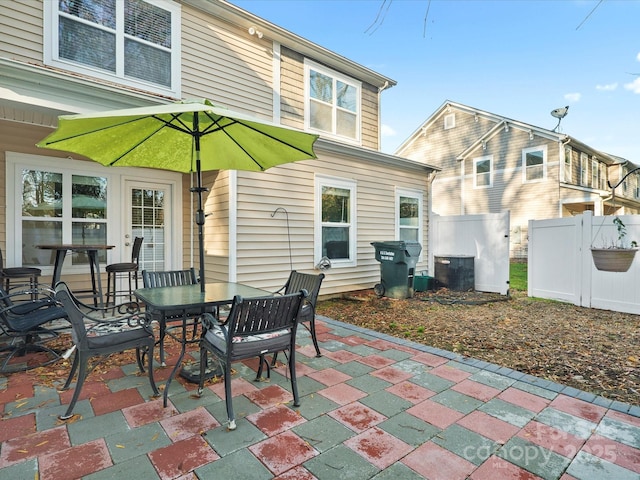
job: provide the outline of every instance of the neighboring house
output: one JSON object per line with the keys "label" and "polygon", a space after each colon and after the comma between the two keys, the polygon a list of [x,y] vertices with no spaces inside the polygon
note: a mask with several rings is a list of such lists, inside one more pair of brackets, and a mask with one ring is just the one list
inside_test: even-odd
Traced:
{"label": "neighboring house", "polygon": [[570,136],[446,100],[397,150],[395,154],[441,168],[432,184],[432,211],[440,215],[456,215],[510,212],[510,248],[512,257],[526,257],[528,220],[565,217],[591,210],[596,215],[619,213],[631,214],[640,212],[640,176],[636,173],[629,176],[616,190],[614,197],[607,181],[614,185],[637,166],[624,159],[598,151]]}
{"label": "neighboring house", "polygon": [[[184,98],[209,98],[216,104],[286,126],[321,134],[315,148],[318,158],[277,167],[262,173],[222,171],[204,173],[204,182],[210,189],[205,206],[206,281],[237,281],[273,291],[284,283],[291,268],[312,272],[323,257],[329,257],[332,265],[323,284],[323,295],[368,288],[379,281],[380,268],[374,257],[373,241],[404,239],[420,241],[426,251],[430,165],[380,153],[380,102],[382,92],[396,82],[228,3],[219,0],[70,2],[19,0],[0,3],[0,174],[5,178],[0,184],[0,238],[7,265],[39,265],[48,276],[52,269],[49,254],[34,247],[38,244],[63,242],[116,244],[102,262],[127,261],[134,236],[143,235],[142,268],[165,270],[198,265],[193,199],[189,190],[195,178],[167,171],[126,168],[108,168],[74,155],[35,148],[35,144],[54,129],[59,114],[82,113],[165,103]],[[75,257],[62,271],[73,286],[85,282],[86,267]]]}

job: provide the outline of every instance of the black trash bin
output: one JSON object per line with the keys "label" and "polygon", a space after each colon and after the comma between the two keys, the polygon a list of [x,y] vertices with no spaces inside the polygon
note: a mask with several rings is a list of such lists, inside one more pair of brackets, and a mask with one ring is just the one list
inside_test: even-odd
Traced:
{"label": "black trash bin", "polygon": [[415,268],[422,248],[419,242],[393,241],[387,241],[383,242],[371,242],[375,249],[375,259],[380,262],[381,278],[381,283],[374,285],[374,291],[379,296],[385,296],[398,299],[409,298],[413,296],[414,292],[414,282]]}

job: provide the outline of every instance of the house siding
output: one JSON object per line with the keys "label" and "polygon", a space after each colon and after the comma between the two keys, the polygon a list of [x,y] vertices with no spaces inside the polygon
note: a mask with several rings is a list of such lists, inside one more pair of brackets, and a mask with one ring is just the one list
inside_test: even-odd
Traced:
{"label": "house siding", "polygon": [[10,58],[19,61],[38,64],[42,64],[43,40],[43,3],[31,0],[14,0],[10,1],[0,1],[0,30],[2,34],[2,40],[0,44],[0,57]]}

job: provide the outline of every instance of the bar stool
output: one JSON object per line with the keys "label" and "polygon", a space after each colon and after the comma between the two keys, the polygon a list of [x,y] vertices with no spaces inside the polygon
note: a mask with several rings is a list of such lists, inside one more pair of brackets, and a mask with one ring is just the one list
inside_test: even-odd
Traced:
{"label": "bar stool", "polygon": [[[131,262],[115,263],[106,266],[106,271],[108,276],[107,283],[106,306],[109,306],[110,298],[113,297],[113,305],[116,306],[116,296],[128,296],[132,302],[133,296],[133,284],[137,290],[138,286],[138,273],[139,259],[143,237],[135,237],[132,250],[132,258]],[[118,278],[128,278],[128,290],[117,291],[116,287]]]}
{"label": "bar stool", "polygon": [[39,268],[31,267],[12,267],[4,268],[2,249],[0,249],[0,277],[5,291],[9,292],[11,280],[23,279],[24,280],[28,279],[30,287],[33,289],[38,287],[38,280],[42,273]]}

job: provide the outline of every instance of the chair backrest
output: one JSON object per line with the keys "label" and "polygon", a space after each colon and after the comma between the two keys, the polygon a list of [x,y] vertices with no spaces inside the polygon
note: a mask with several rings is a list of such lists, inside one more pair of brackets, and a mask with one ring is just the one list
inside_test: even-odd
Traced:
{"label": "chair backrest", "polygon": [[143,241],[144,237],[135,237],[132,249],[132,263],[139,264],[139,260],[141,248]]}
{"label": "chair backrest", "polygon": [[320,288],[323,280],[325,276],[324,273],[317,274],[307,274],[298,272],[294,270],[290,273],[289,279],[285,285],[285,294],[294,293],[304,289],[308,292],[307,302],[315,308]]}
{"label": "chair backrest", "polygon": [[82,350],[88,348],[87,339],[87,329],[84,320],[84,314],[79,308],[78,303],[66,284],[67,283],[61,281],[56,285],[55,292],[55,298],[63,307],[67,314],[68,319],[72,326],[71,334],[76,347]]}
{"label": "chair backrest", "polygon": [[198,283],[194,268],[184,270],[168,271],[160,271],[156,272],[145,270],[142,273],[144,288],[150,288],[170,286],[191,285]]}
{"label": "chair backrest", "polygon": [[307,291],[303,290],[294,293],[277,296],[272,296],[248,298],[235,297],[226,323],[228,330],[228,344],[230,348],[234,338],[241,337],[246,337],[270,333],[287,329],[295,336],[296,319],[301,308],[303,300],[307,295]]}

